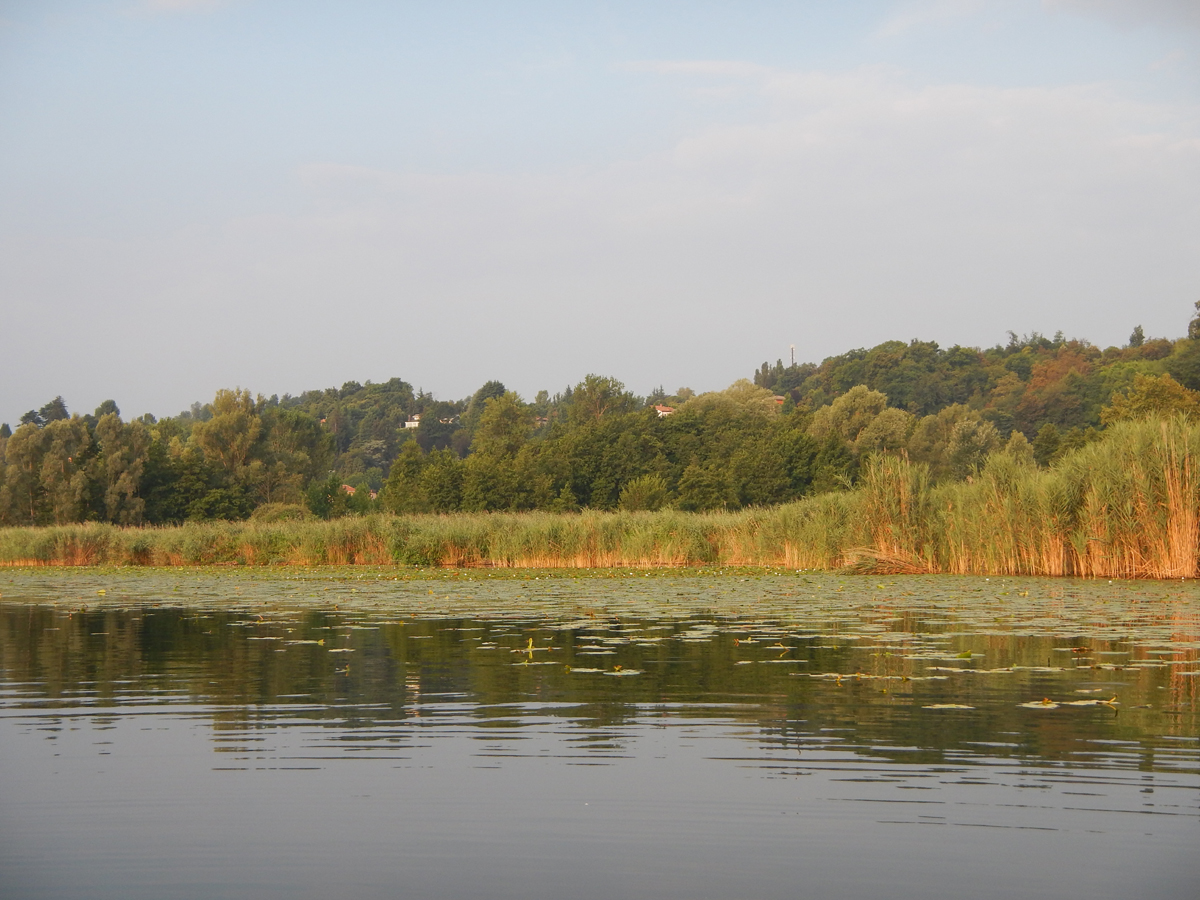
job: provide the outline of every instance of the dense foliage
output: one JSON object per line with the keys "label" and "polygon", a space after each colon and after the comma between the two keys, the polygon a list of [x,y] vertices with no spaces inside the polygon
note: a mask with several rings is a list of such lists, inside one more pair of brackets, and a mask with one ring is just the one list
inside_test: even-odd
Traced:
{"label": "dense foliage", "polygon": [[442,402],[399,379],[268,398],[228,389],[174,418],[123,420],[115,403],[107,400],[91,415],[71,415],[61,396],[24,416],[16,430],[0,425],[0,525],[37,525],[97,521],[123,525],[217,519],[334,518],[379,510],[400,513],[479,512],[501,510],[712,510],[774,505],[854,485],[871,458],[901,456],[926,467],[934,484],[967,479],[980,472],[991,455],[1027,456],[1043,468],[1097,438],[1112,422],[1200,412],[1200,314],[1182,340],[1147,339],[1137,327],[1125,347],[1100,349],[1085,341],[1029,335],[986,350],[893,341],[812,364],[768,365],[723,391],[697,395],[687,389],[637,398],[614,379],[592,375],[553,397],[543,390],[529,403],[494,380],[463,401]]}
{"label": "dense foliage", "polygon": [[678,510],[559,513],[541,511],[347,516],[329,520],[188,522],[177,527],[126,528],[95,522],[0,529],[0,565],[301,565],[358,564],[423,566],[553,568],[719,566],[764,566],[809,569],[849,568],[853,572],[941,572],[1010,575],[1067,575],[1114,578],[1195,578],[1200,544],[1200,426],[1182,415],[1165,420],[1122,421],[1106,431],[1103,438],[1064,455],[1052,467],[1039,467],[1019,442],[991,455],[970,480],[933,482],[928,466],[894,454],[873,454],[864,462],[858,482],[851,490],[827,492],[768,508],[691,512]]}

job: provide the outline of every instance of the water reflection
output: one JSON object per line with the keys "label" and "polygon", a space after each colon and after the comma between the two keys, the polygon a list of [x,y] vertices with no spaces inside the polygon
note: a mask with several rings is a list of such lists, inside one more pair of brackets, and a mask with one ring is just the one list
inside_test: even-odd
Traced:
{"label": "water reflection", "polygon": [[[889,896],[1118,896],[1185,896],[1200,883],[1191,857],[1200,835],[1200,734],[1196,698],[1200,656],[1200,602],[1186,585],[924,579],[751,578],[491,579],[466,575],[400,582],[387,573],[190,574],[15,574],[0,583],[0,724],[4,745],[0,861],[27,896],[446,896],[485,895],[794,896],[798,877],[821,896],[867,896],[886,883]],[[76,849],[77,865],[51,856],[64,840]]]}

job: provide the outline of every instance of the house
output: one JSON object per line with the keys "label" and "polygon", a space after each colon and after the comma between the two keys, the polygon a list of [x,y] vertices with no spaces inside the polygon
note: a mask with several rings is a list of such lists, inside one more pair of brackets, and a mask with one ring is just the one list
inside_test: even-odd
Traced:
{"label": "house", "polygon": [[659,418],[663,418],[672,414],[676,411],[675,408],[663,405],[655,405],[654,408]]}
{"label": "house", "polygon": [[405,428],[418,428],[420,423],[421,416],[420,414],[416,414],[409,417],[407,421],[403,424]]}

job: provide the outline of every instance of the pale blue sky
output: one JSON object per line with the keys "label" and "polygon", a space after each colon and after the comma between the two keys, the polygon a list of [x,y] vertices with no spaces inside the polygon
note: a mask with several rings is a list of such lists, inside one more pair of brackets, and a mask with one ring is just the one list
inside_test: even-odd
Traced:
{"label": "pale blue sky", "polygon": [[331,3],[181,0],[0,3],[0,319],[4,324],[0,422],[63,394],[72,410],[87,411],[111,396],[126,414],[171,414],[227,385],[269,394],[398,376],[450,399],[494,377],[528,396],[602,372],[643,394],[657,385],[717,389],[795,347],[806,361],[895,338],[990,346],[1011,330],[1056,332],[1119,345],[1139,322],[1150,335],[1180,336],[1200,291],[1200,8],[1194,0],[868,0],[844,3]]}

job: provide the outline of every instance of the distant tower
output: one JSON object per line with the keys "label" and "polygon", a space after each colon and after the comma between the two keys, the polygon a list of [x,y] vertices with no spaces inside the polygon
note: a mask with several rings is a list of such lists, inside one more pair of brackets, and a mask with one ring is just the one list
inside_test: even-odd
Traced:
{"label": "distant tower", "polygon": [[790,348],[791,364],[794,368],[795,364],[795,345],[791,343]]}

